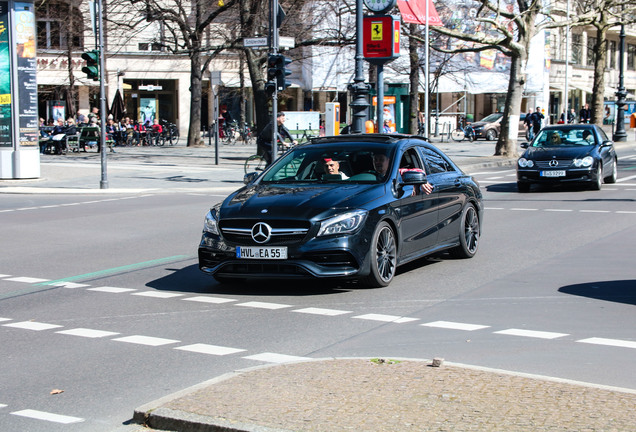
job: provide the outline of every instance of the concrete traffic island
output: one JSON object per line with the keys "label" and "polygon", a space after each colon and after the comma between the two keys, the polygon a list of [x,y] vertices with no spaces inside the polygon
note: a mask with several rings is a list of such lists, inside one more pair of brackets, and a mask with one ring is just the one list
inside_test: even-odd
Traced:
{"label": "concrete traffic island", "polygon": [[135,421],[159,429],[185,431],[250,431],[254,432],[311,431],[388,431],[621,431],[636,430],[636,391],[577,382],[446,363],[434,368],[430,361],[377,359],[328,359],[253,368],[228,374],[141,407],[135,411]]}

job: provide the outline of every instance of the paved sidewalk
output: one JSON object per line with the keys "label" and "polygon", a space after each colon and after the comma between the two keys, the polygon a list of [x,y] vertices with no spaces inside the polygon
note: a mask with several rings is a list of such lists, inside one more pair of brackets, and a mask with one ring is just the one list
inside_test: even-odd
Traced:
{"label": "paved sidewalk", "polygon": [[507,431],[636,431],[636,391],[588,384],[448,363],[433,368],[430,361],[378,359],[324,359],[313,361],[252,368],[225,375],[136,409],[134,420],[151,428],[174,431],[225,431],[267,432],[312,431],[336,432],[341,431],[397,432],[430,431]]}

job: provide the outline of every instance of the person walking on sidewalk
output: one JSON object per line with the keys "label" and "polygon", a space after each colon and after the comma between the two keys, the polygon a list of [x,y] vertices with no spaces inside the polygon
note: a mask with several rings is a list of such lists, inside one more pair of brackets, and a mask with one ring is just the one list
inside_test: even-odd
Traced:
{"label": "person walking on sidewalk", "polygon": [[579,114],[581,123],[586,124],[591,122],[591,111],[589,107],[589,104],[585,104],[585,106],[580,110]]}
{"label": "person walking on sidewalk", "polygon": [[528,108],[528,112],[525,117],[524,122],[526,129],[526,138],[528,141],[532,141],[534,137],[533,126],[533,112],[532,108]]}
{"label": "person walking on sidewalk", "polygon": [[541,109],[538,105],[535,112],[532,116],[533,130],[533,135],[537,135],[540,130],[542,126],[542,122],[545,117],[541,111]]}

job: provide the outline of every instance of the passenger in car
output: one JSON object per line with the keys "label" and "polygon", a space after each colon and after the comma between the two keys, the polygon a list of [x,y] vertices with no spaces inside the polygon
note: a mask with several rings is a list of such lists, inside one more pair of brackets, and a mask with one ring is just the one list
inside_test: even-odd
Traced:
{"label": "passenger in car", "polygon": [[323,167],[326,175],[335,177],[339,176],[342,180],[350,178],[346,174],[340,171],[340,166],[339,162],[330,158],[323,158]]}

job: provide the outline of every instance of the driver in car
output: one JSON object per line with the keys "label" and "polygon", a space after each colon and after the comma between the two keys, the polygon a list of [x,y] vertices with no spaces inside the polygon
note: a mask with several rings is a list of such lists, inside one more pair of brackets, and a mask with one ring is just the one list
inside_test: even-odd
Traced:
{"label": "driver in car", "polygon": [[340,176],[340,179],[346,179],[350,178],[347,175],[340,171],[340,167],[339,162],[333,159],[329,158],[324,158],[323,161],[324,165],[323,166],[325,174],[332,176]]}

